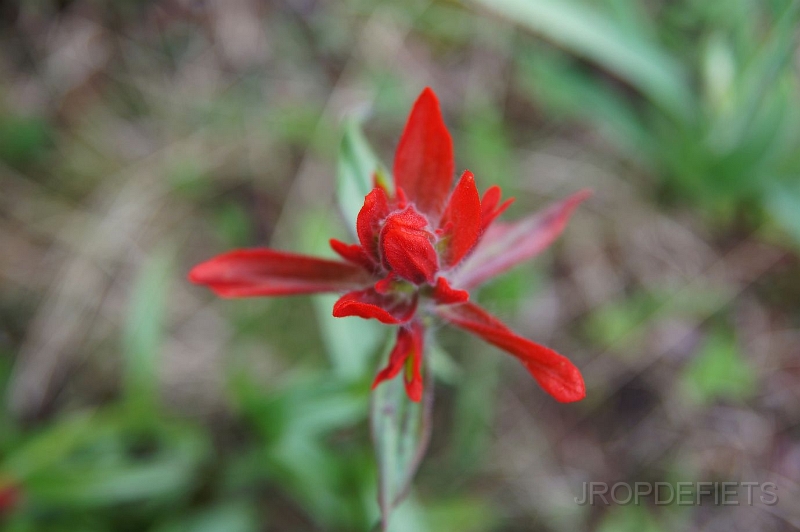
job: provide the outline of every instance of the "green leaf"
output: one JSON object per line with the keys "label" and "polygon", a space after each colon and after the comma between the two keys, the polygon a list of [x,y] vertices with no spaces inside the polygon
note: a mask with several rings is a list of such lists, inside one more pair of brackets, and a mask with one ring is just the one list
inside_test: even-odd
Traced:
{"label": "green leaf", "polygon": [[66,418],[33,437],[12,453],[8,455],[3,463],[3,471],[14,479],[24,479],[37,472],[51,467],[74,449],[85,437],[89,433],[92,422],[92,416],[87,413]]}
{"label": "green leaf", "polygon": [[422,400],[418,403],[412,402],[406,394],[402,376],[384,382],[373,391],[370,415],[372,434],[378,468],[378,500],[381,513],[382,530],[389,530],[389,519],[392,512],[408,495],[413,477],[424,455],[430,435],[433,398],[433,385],[428,368],[423,368],[426,381]]}
{"label": "green leaf", "polygon": [[[277,388],[267,392],[246,373],[235,378],[233,391],[247,419],[254,424],[263,446],[252,466],[262,469],[260,474],[283,492],[295,500],[320,522],[329,525],[326,529],[360,530],[366,527],[365,523],[374,521],[374,515],[367,515],[367,507],[374,514],[372,471],[372,464],[366,460],[366,450],[356,458],[331,443],[331,433],[363,424],[367,410],[368,386],[364,383],[345,386],[341,380],[333,379],[327,370],[315,376],[287,379]],[[365,493],[354,494],[354,486]],[[363,475],[354,482],[353,476]]]}
{"label": "green leaf", "polygon": [[126,364],[125,373],[126,392],[132,401],[150,405],[157,394],[157,377],[156,359],[162,345],[168,282],[172,269],[172,264],[169,252],[162,250],[150,257],[145,263],[134,285],[128,314],[123,335],[123,352]]}
{"label": "green leaf", "polygon": [[337,198],[339,207],[352,234],[355,234],[357,216],[364,202],[364,197],[373,189],[373,176],[376,172],[387,173],[362,134],[358,121],[351,119],[345,124],[344,133],[340,146],[337,173]]}
{"label": "green leaf", "polygon": [[655,22],[650,16],[648,12],[648,6],[639,0],[601,0],[601,4],[605,5],[608,13],[626,32],[633,33],[638,35],[651,37],[657,34],[657,30]]}
{"label": "green leaf", "polygon": [[708,106],[718,112],[723,111],[732,104],[732,90],[737,68],[735,55],[733,47],[723,32],[717,31],[709,36],[702,52],[702,69],[705,98]]}
{"label": "green leaf", "polygon": [[568,0],[472,0],[500,14],[573,53],[594,62],[630,83],[671,115],[682,120],[691,120],[694,103],[682,66],[677,60],[640,35],[627,31],[608,16],[587,5]]}
{"label": "green leaf", "polygon": [[797,25],[800,20],[800,3],[792,2],[780,16],[758,53],[743,72],[736,88],[737,98],[731,108],[731,112],[722,115],[715,121],[709,135],[709,142],[714,149],[720,152],[727,152],[737,149],[742,142],[764,105],[770,101],[778,81],[787,71],[787,66],[791,61],[797,46]]}
{"label": "green leaf", "polygon": [[50,505],[80,507],[96,507],[151,500],[173,499],[187,492],[202,464],[209,455],[209,445],[204,433],[187,424],[171,420],[145,420],[125,409],[115,409],[96,414],[70,418],[50,428],[24,445],[7,459],[2,471],[12,478],[21,479],[31,499]]}
{"label": "green leaf", "polygon": [[629,98],[591,74],[575,68],[569,61],[559,55],[544,51],[536,54],[522,54],[516,60],[523,85],[533,93],[538,100],[546,105],[549,112],[590,121],[600,130],[627,150],[631,156],[654,160],[660,146],[637,113]]}
{"label": "green leaf", "polygon": [[[405,532],[409,531],[422,532],[429,532],[442,529],[433,528],[428,525],[427,505],[423,505],[415,496],[409,496],[397,506],[392,515],[392,519],[386,531],[389,532]],[[371,530],[377,530],[376,527]]]}
{"label": "green leaf", "polygon": [[286,438],[295,439],[318,439],[333,431],[353,426],[363,421],[366,415],[368,388],[359,384],[350,385],[332,378],[327,370],[317,375],[287,377],[282,384],[274,389],[266,390],[244,372],[232,378],[232,390],[245,414],[253,420],[263,439],[271,442]]}

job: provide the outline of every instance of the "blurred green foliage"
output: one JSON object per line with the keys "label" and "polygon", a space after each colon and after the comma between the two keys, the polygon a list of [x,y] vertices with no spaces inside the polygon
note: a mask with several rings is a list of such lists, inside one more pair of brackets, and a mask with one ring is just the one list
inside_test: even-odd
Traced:
{"label": "blurred green foliage", "polygon": [[683,383],[687,390],[689,397],[700,403],[709,403],[721,399],[736,401],[747,399],[756,390],[756,380],[755,375],[733,339],[724,334],[715,334],[709,336],[685,371]]}
{"label": "blurred green foliage", "polygon": [[50,127],[45,120],[34,116],[24,116],[0,111],[0,160],[5,161],[9,164],[16,166],[23,166],[42,161],[50,144],[52,132]]}
{"label": "blurred green foliage", "polygon": [[[509,0],[476,0],[490,10],[496,11],[559,47],[547,50],[528,44],[515,57],[525,86],[552,114],[592,123],[629,158],[659,178],[664,196],[676,202],[691,201],[718,222],[732,223],[746,211],[748,221],[775,221],[797,238],[800,207],[797,185],[800,172],[800,81],[791,60],[796,47],[800,5],[793,1],[670,2],[647,7],[635,0],[618,0],[592,3]],[[586,62],[598,68],[586,68]]]}

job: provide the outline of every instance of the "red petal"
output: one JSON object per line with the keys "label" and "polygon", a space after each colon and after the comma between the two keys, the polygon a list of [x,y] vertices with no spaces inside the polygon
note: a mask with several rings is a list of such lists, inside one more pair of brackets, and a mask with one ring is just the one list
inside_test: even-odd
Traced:
{"label": "red petal", "polygon": [[452,324],[465,329],[477,335],[487,342],[508,352],[520,360],[544,390],[560,402],[573,402],[585,398],[585,385],[579,370],[565,357],[548,348],[517,335],[496,318],[478,306],[471,303],[465,303],[461,305],[438,307],[436,312]]}
{"label": "red petal", "polygon": [[344,295],[333,305],[333,317],[341,317],[356,316],[366,319],[376,319],[382,323],[391,324],[405,323],[411,319],[415,313],[417,302],[416,295],[409,298],[399,296],[395,294],[380,294],[372,288],[350,292]]}
{"label": "red petal", "polygon": [[389,269],[401,277],[416,284],[427,282],[432,284],[438,268],[438,259],[436,251],[431,241],[433,235],[427,230],[428,222],[424,216],[410,207],[405,210],[392,213],[384,222],[380,236],[380,247],[384,264]]}
{"label": "red petal", "polygon": [[373,258],[376,262],[380,261],[378,249],[378,237],[382,221],[389,215],[388,199],[384,190],[378,187],[373,189],[365,198],[365,202],[357,217],[357,233],[362,246],[368,255]]}
{"label": "red petal", "polygon": [[330,239],[329,243],[332,249],[345,260],[349,262],[360,266],[371,273],[376,269],[376,263],[368,256],[363,247],[357,244],[347,244],[336,239]]}
{"label": "red petal", "polygon": [[418,321],[411,324],[411,335],[412,339],[411,346],[411,351],[409,355],[410,361],[410,367],[407,367],[404,377],[405,386],[407,395],[412,401],[417,402],[421,400],[423,392],[423,383],[421,373],[421,368],[423,352],[423,345],[424,329]]}
{"label": "red petal", "polygon": [[224,297],[270,296],[351,290],[369,282],[369,278],[361,268],[348,263],[321,259],[313,257],[263,248],[265,249],[244,249],[227,252],[195,266],[189,273],[188,278],[193,283],[206,285],[218,295]]}
{"label": "red petal", "polygon": [[380,371],[376,376],[372,385],[373,390],[382,382],[394,378],[401,370],[412,349],[413,345],[412,336],[410,330],[401,326],[398,330],[396,343],[390,354],[387,366]]}
{"label": "red petal", "polygon": [[481,204],[481,232],[485,231],[497,217],[505,211],[513,202],[515,198],[510,198],[498,206],[502,194],[501,189],[497,186],[491,186],[484,194]]}
{"label": "red petal", "polygon": [[405,193],[401,187],[397,186],[395,188],[395,195],[393,199],[393,206],[397,209],[401,209],[399,210],[405,209],[408,205],[408,199]]}
{"label": "red petal", "polygon": [[447,228],[442,237],[446,243],[446,248],[443,252],[443,258],[446,267],[455,266],[470,251],[477,241],[481,227],[481,200],[471,172],[465,171],[454,189],[440,222],[440,228]]}
{"label": "red petal", "polygon": [[439,277],[433,292],[433,297],[436,302],[440,304],[453,304],[466,302],[469,298],[469,293],[464,290],[453,289],[444,277]]}
{"label": "red petal", "polygon": [[484,213],[488,212],[495,208],[499,202],[501,198],[502,192],[499,186],[493,185],[486,190],[481,201],[481,206]]}
{"label": "red petal", "polygon": [[591,190],[582,190],[536,214],[511,224],[493,224],[481,238],[480,242],[456,272],[453,282],[458,286],[468,289],[480,284],[497,275],[536,255],[550,245],[563,231],[572,213],[579,204],[591,195]]}
{"label": "red petal", "polygon": [[442,117],[437,97],[430,88],[425,88],[418,98],[413,107],[396,151],[393,170],[396,185],[403,188],[412,202],[424,213],[438,216],[441,212],[451,187],[453,176],[455,170],[452,141]]}
{"label": "red petal", "polygon": [[406,392],[411,400],[417,402],[422,399],[423,385],[421,374],[421,362],[422,358],[424,329],[418,321],[409,325],[398,328],[397,341],[391,353],[386,367],[377,374],[372,385],[373,390],[382,382],[396,377],[404,367],[411,361],[404,377]]}

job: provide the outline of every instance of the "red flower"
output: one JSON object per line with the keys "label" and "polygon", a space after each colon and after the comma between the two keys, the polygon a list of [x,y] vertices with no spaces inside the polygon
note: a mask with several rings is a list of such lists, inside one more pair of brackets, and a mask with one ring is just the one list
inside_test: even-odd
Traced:
{"label": "red flower", "polygon": [[189,274],[190,281],[206,285],[222,297],[262,296],[324,292],[345,292],[332,308],[335,317],[356,316],[398,326],[397,340],[386,367],[377,374],[373,387],[403,371],[408,397],[418,402],[422,395],[421,361],[424,349],[424,326],[420,316],[423,312],[437,315],[447,322],[468,331],[516,357],[548,393],[561,402],[578,401],[586,395],[581,373],[568,359],[550,349],[519,336],[480,307],[469,301],[469,290],[539,253],[560,235],[574,209],[591,194],[583,190],[533,216],[509,224],[493,223],[513,200],[501,201],[501,190],[494,185],[480,197],[471,172],[465,171],[453,189],[454,164],[452,142],[441,115],[437,98],[427,87],[416,101],[398,146],[393,167],[394,191],[377,185],[366,197],[357,220],[358,245],[331,240],[331,247],[344,261],[333,261],[266,249],[240,250],[225,253],[195,267]]}

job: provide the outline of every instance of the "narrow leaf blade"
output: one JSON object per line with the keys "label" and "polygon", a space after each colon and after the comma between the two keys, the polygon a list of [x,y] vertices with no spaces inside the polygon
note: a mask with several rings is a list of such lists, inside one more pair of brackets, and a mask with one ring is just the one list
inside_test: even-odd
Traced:
{"label": "narrow leaf blade", "polygon": [[429,371],[425,371],[426,379],[423,398],[420,402],[412,402],[407,398],[402,378],[398,377],[384,382],[373,391],[371,409],[371,428],[378,466],[379,488],[378,500],[381,512],[382,530],[388,530],[390,514],[405,498],[409,493],[411,482],[424,455],[430,437],[433,396],[433,388]]}
{"label": "narrow leaf blade", "polygon": [[337,172],[337,200],[349,231],[355,236],[356,221],[358,213],[364,202],[364,197],[373,189],[373,175],[377,172],[385,172],[384,168],[364,137],[358,122],[352,119],[346,123],[339,153]]}
{"label": "narrow leaf blade", "polygon": [[640,35],[626,30],[603,13],[591,7],[574,1],[564,0],[473,0],[486,8],[498,13],[565,49],[571,53],[594,62],[625,80],[673,116],[682,119],[690,120],[693,99],[682,67],[677,60]]}

